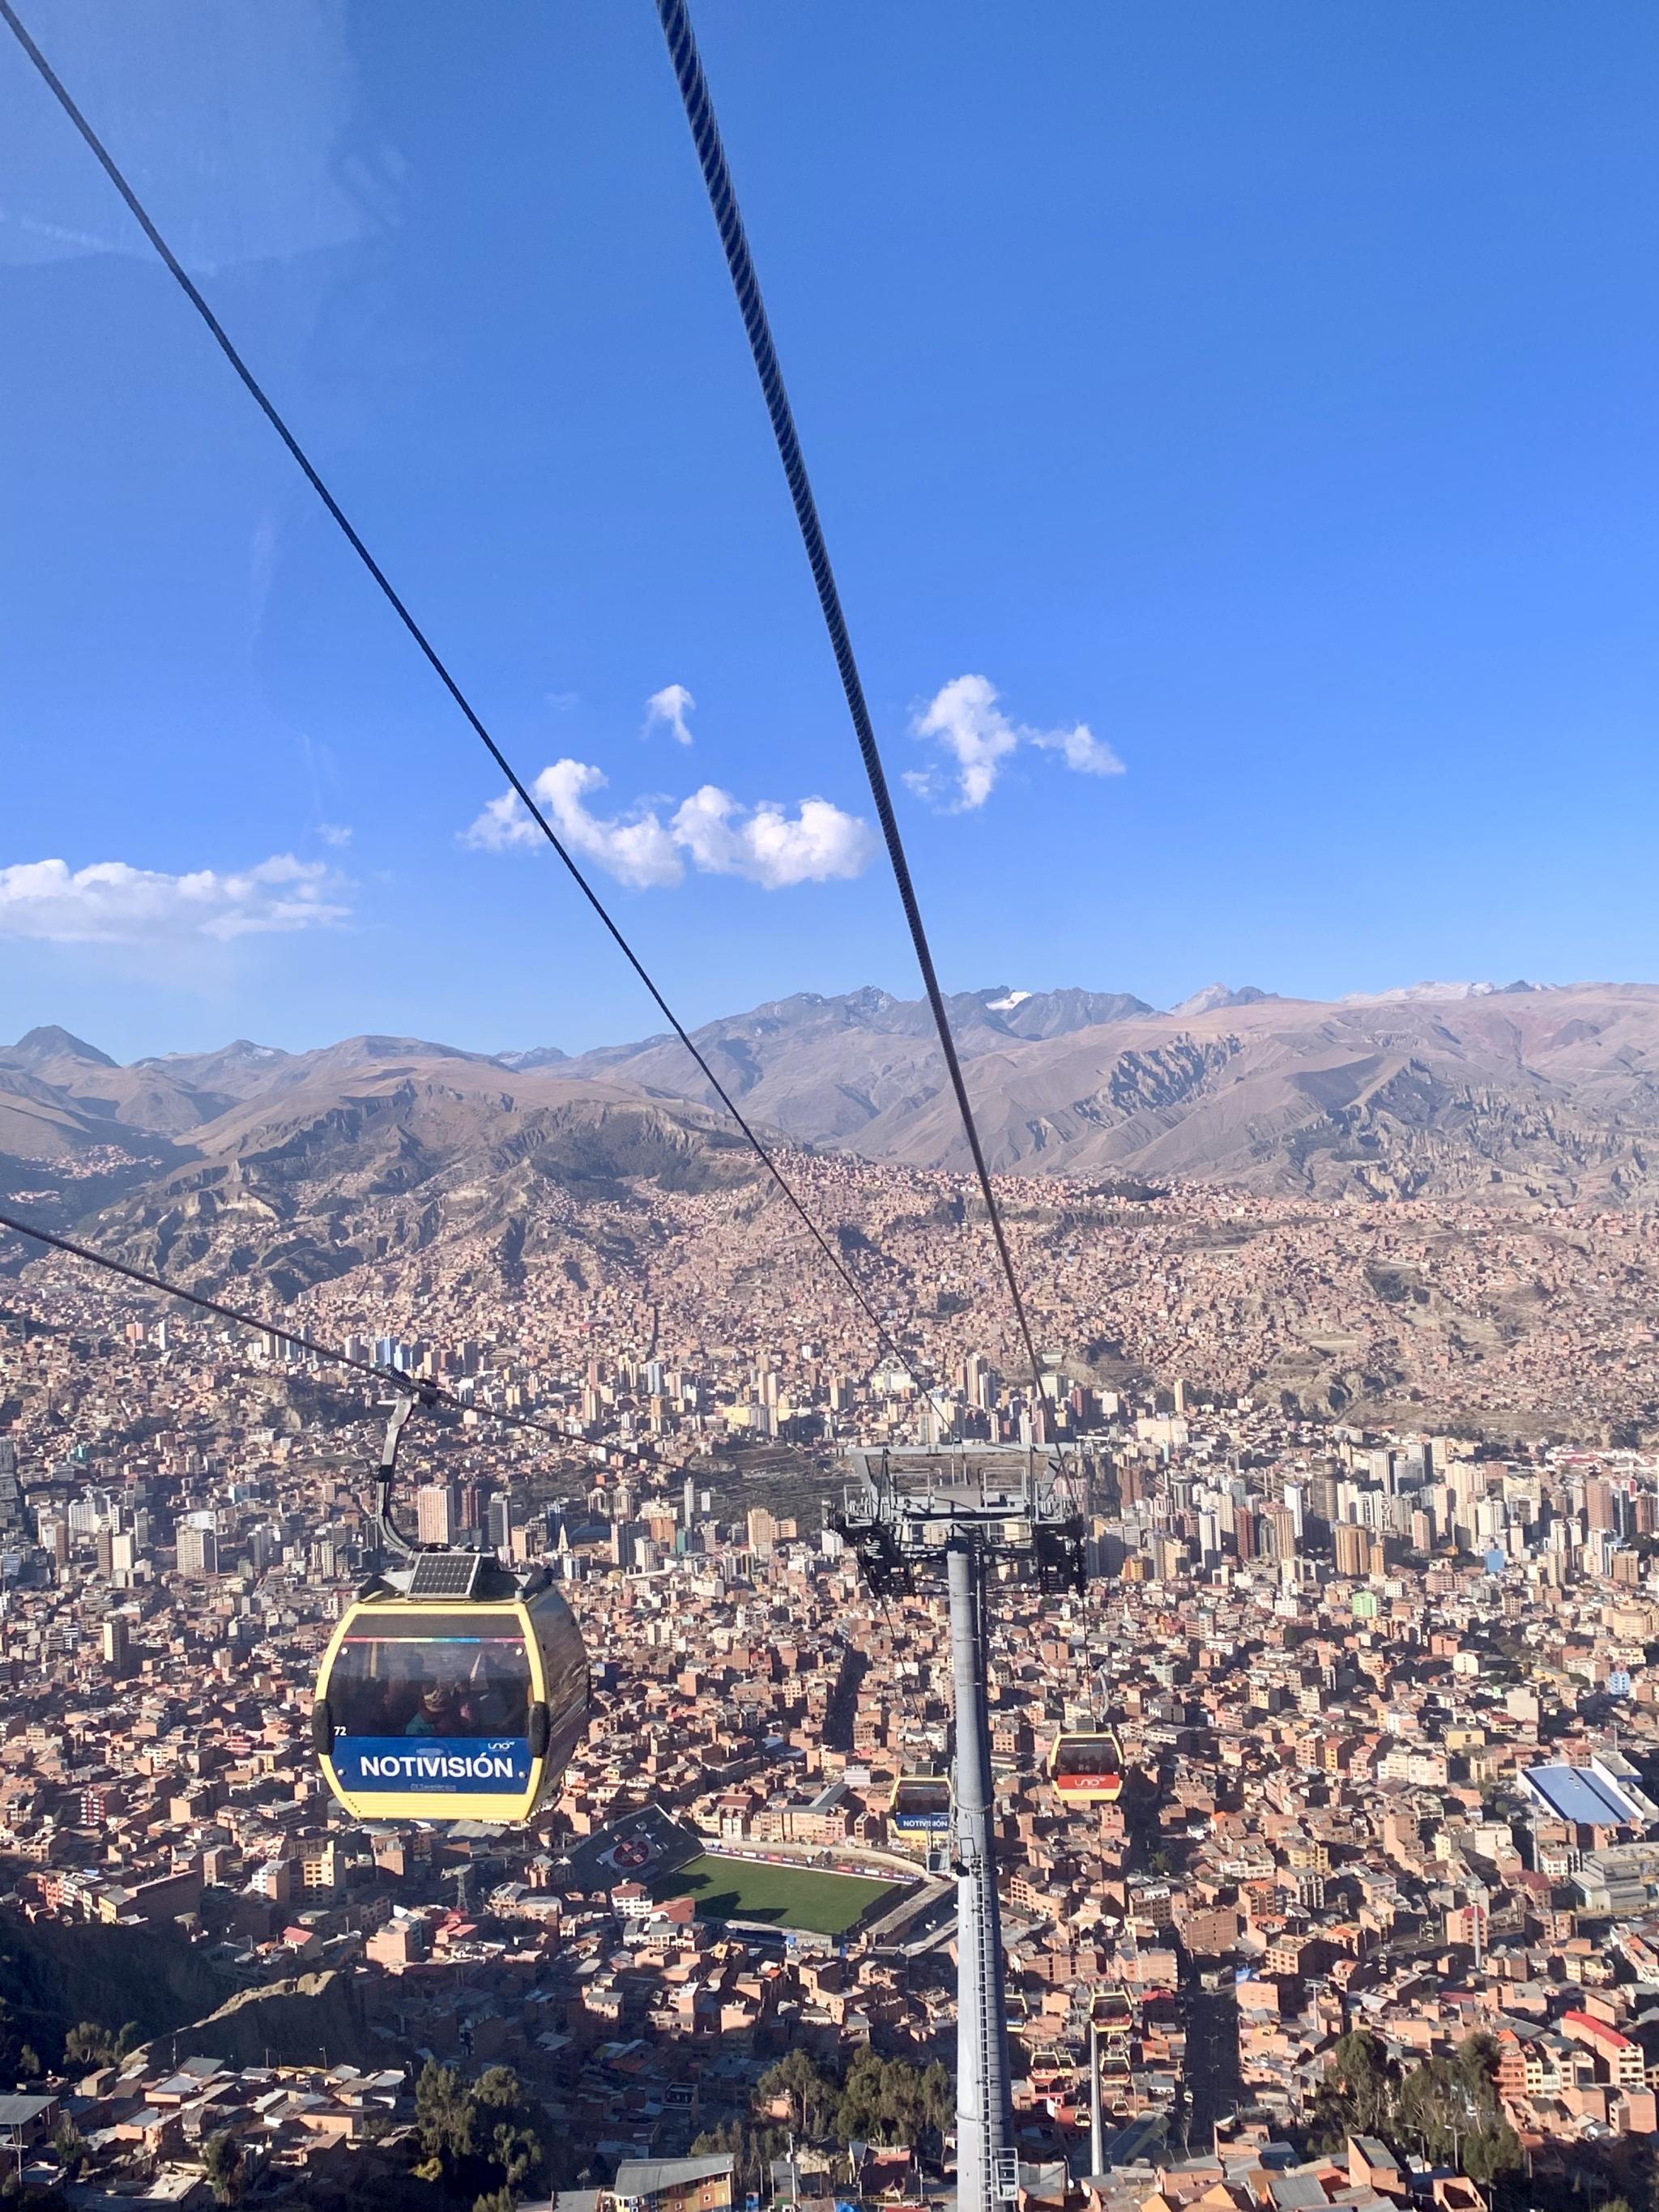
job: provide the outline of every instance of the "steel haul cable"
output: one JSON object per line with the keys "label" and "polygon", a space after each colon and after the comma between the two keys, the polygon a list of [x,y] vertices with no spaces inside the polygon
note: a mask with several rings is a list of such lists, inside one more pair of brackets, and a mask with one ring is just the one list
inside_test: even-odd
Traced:
{"label": "steel haul cable", "polygon": [[[0,1229],[37,1243],[231,1323],[289,1345],[319,1359],[363,1375],[428,1405],[437,1404],[545,1436],[568,1446],[568,1431],[522,1414],[465,1399],[438,1383],[361,1358],[295,1330],[185,1287],[93,1247],[88,1246],[0,1210]],[[805,1451],[810,1448],[790,1443],[787,1449]]]}
{"label": "steel haul cable", "polygon": [[223,1320],[289,1345],[313,1357],[364,1375],[425,1401],[441,1403],[568,1442],[563,1431],[525,1416],[485,1406],[474,1406],[436,1383],[417,1379],[322,1343],[307,1335],[170,1282],[134,1265],[0,1211],[0,1228],[107,1271]]}
{"label": "steel haul cable", "polygon": [[657,0],[658,10],[752,355],[910,936],[1030,1369],[1037,1401],[1042,1397],[1042,1368],[945,1008],[787,394],[685,1]]}
{"label": "steel haul cable", "polygon": [[196,311],[218,348],[295,462],[368,574],[655,1005],[830,1265],[840,1277],[872,1328],[880,1348],[903,1368],[942,1417],[939,1401],[881,1321],[868,1297],[811,1218],[800,1198],[672,1006],[475,709],[471,701],[400,596],[128,182],[126,178],[33,38],[9,0],[0,0],[0,15],[88,147],[168,271]]}

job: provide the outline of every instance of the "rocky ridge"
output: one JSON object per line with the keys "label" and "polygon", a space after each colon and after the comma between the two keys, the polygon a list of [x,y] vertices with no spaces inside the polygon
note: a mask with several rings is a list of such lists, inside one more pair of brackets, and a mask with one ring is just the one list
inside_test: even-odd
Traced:
{"label": "rocky ridge", "polygon": [[[951,1013],[989,1159],[1002,1172],[1182,1179],[1301,1195],[1626,1205],[1647,1200],[1659,1156],[1659,987],[1421,984],[1387,996],[1310,1003],[1216,983],[1165,1014],[1127,994],[992,988],[954,996]],[[125,1067],[61,1029],[40,1029],[0,1052],[0,1184],[35,1188],[43,1166],[97,1183],[82,1195],[176,1210],[180,1224],[210,1210],[272,1204],[301,1184],[325,1212],[363,1193],[407,1199],[447,1175],[474,1187],[533,1163],[553,1180],[731,1173],[725,1114],[682,1046],[671,1036],[566,1056],[556,1046],[495,1056],[416,1039],[369,1035],[299,1054],[240,1041],[213,1053],[146,1059]],[[708,1065],[751,1121],[788,1143],[959,1172],[969,1164],[926,1005],[871,988],[835,997],[799,993],[694,1032]],[[301,1273],[320,1263],[315,1249],[295,1258]]]}

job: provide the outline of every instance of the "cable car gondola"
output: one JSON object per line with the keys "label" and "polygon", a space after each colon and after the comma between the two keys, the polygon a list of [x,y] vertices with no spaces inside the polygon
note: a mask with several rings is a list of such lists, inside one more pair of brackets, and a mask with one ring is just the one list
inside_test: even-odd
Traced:
{"label": "cable car gondola", "polygon": [[953,1787],[948,1776],[931,1773],[900,1776],[894,1783],[888,1806],[889,1824],[898,1832],[937,1834],[948,1832],[952,1821]]}
{"label": "cable car gondola", "polygon": [[1060,1735],[1049,1759],[1048,1776],[1055,1792],[1070,1803],[1116,1802],[1122,1790],[1122,1753],[1117,1735],[1109,1730]]}
{"label": "cable car gondola", "polygon": [[586,1724],[588,1695],[587,1661],[579,1628],[545,1570],[523,1583],[481,1554],[440,1553],[419,1555],[410,1570],[391,1572],[358,1595],[337,1628],[325,1657],[313,1716],[324,1778],[343,1808],[356,1819],[526,1820],[564,1766]]}
{"label": "cable car gondola", "polygon": [[378,1574],[360,1590],[334,1632],[323,1660],[313,1710],[313,1738],[325,1781],[344,1811],[357,1820],[526,1821],[562,1771],[586,1724],[590,1678],[582,1634],[550,1576],[541,1567],[520,1578],[483,1553],[409,1547],[391,1525],[389,1492],[398,1433],[416,1401],[410,1396],[394,1407],[382,1457],[379,1522],[385,1540],[409,1563]]}
{"label": "cable car gondola", "polygon": [[1099,1985],[1092,1993],[1091,2002],[1091,2024],[1105,2036],[1128,2033],[1133,2026],[1133,2004],[1126,1987],[1120,1984]]}

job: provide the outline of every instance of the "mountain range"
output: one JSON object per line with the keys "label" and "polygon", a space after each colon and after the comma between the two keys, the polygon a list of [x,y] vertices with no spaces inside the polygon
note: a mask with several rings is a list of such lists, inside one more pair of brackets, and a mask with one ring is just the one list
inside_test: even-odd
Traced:
{"label": "mountain range", "polygon": [[[1390,994],[1317,1003],[1216,984],[1163,1013],[1128,994],[991,988],[951,998],[951,1019],[992,1166],[1006,1172],[1207,1181],[1320,1196],[1427,1196],[1621,1203],[1651,1193],[1659,1152],[1659,986],[1422,984]],[[435,1176],[505,1176],[531,1158],[554,1178],[665,1174],[684,1186],[745,1172],[717,1099],[672,1035],[567,1056],[556,1048],[490,1055],[412,1038],[367,1035],[300,1054],[240,1040],[209,1054],[170,1054],[121,1066],[94,1046],[49,1025],[0,1050],[0,1186],[18,1191],[56,1168],[63,1209],[84,1211],[137,1192],[270,1191],[285,1180],[416,1193]],[[751,1121],[789,1142],[957,1171],[969,1164],[927,1006],[871,987],[832,997],[803,992],[704,1025],[693,1034],[704,1057]]]}

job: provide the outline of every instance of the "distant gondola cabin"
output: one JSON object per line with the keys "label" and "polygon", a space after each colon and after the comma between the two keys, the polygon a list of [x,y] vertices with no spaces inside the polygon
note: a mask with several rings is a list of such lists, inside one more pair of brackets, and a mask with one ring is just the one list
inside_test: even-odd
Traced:
{"label": "distant gondola cabin", "polygon": [[890,1824],[896,1832],[906,1833],[946,1834],[952,1820],[953,1789],[949,1776],[938,1774],[913,1774],[896,1778],[889,1800],[888,1814]]}
{"label": "distant gondola cabin", "polygon": [[1115,1802],[1121,1796],[1123,1759],[1119,1739],[1110,1730],[1060,1735],[1056,1742],[1049,1761],[1049,1781],[1057,1796],[1067,1802],[1088,1804]]}

